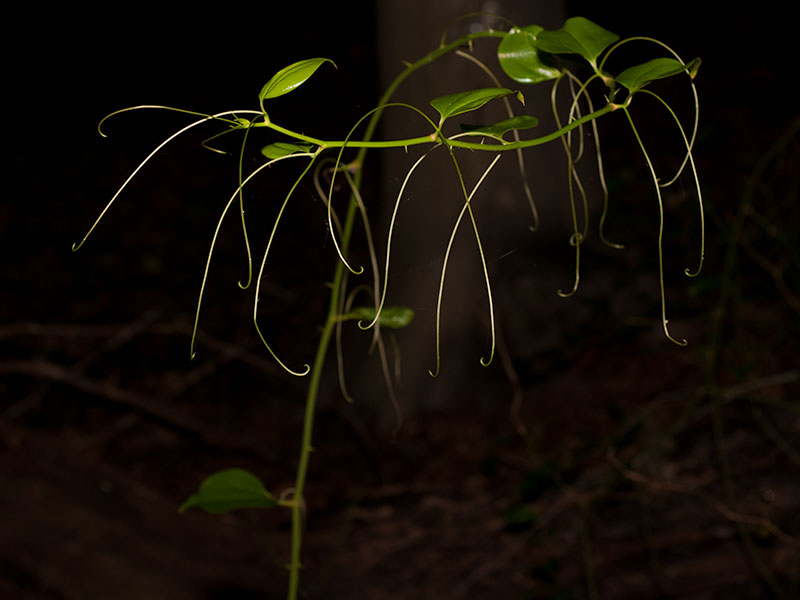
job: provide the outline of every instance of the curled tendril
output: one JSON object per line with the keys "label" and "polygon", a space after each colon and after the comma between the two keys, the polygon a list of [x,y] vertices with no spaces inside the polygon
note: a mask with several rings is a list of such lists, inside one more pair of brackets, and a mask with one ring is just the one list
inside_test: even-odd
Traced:
{"label": "curled tendril", "polygon": [[[260,291],[260,286],[267,258],[276,232],[282,216],[289,201],[295,190],[305,176],[314,164],[317,157],[322,150],[320,149],[310,155],[311,160],[294,183],[287,194],[279,210],[272,228],[264,253],[257,277],[253,313],[253,320],[255,328],[261,340],[269,352],[279,365],[289,373],[296,376],[306,376],[310,371],[310,365],[305,363],[303,371],[294,371],[287,367],[278,357],[267,342],[258,324],[257,314]],[[301,155],[309,156],[308,152]]]}
{"label": "curled tendril", "polygon": [[[575,294],[578,288],[580,277],[580,245],[585,237],[588,224],[588,203],[585,192],[575,169],[572,152],[569,141],[569,134],[566,139],[561,136],[561,141],[567,158],[568,182],[568,188],[573,228],[573,233],[570,238],[570,245],[575,246],[575,274],[572,291],[557,290],[558,295],[565,298]],[[582,199],[584,218],[584,225],[583,232],[579,231],[574,194],[574,185],[577,185]],[[556,125],[560,130],[562,126],[556,100],[558,84],[561,78],[560,76],[554,83],[551,92],[551,106]],[[572,114],[568,116],[571,123]]]}
{"label": "curled tendril", "polygon": [[380,300],[376,309],[376,313],[374,318],[368,325],[363,325],[362,321],[358,321],[358,327],[362,329],[368,329],[374,327],[379,321],[382,310],[384,306],[387,292],[389,267],[391,255],[391,249],[396,219],[403,194],[412,174],[417,168],[430,154],[430,153],[441,145],[439,143],[417,159],[407,173],[397,195],[390,222],[387,239],[385,265],[383,283],[383,287],[380,296]]}
{"label": "curled tendril", "polygon": [[[356,184],[349,172],[345,170],[344,175],[353,196],[356,201],[362,217],[370,260],[373,273],[373,299],[376,304],[376,314],[378,311],[377,300],[380,288],[380,277],[378,263],[370,225],[366,209],[360,193]],[[376,327],[373,344],[377,343],[379,339],[379,327]],[[364,329],[361,325],[360,319],[358,324],[359,328]]]}
{"label": "curled tendril", "polygon": [[441,136],[440,128],[423,112],[414,106],[403,103],[387,103],[372,109],[362,116],[349,131],[342,144],[335,162],[335,165],[331,179],[328,197],[328,225],[331,230],[332,238],[335,247],[341,261],[348,270],[357,275],[363,273],[363,266],[357,271],[353,269],[343,255],[340,244],[333,232],[332,219],[332,199],[334,187],[335,177],[341,163],[343,153],[350,139],[361,123],[376,112],[382,112],[385,108],[392,107],[402,107],[410,109],[420,115],[432,126],[435,131],[437,136]]}
{"label": "curled tendril", "polygon": [[[608,214],[609,194],[608,187],[605,179],[601,148],[600,144],[599,133],[596,121],[592,120],[591,124],[593,133],[597,167],[601,188],[603,195],[603,206],[598,227],[600,240],[607,246],[617,249],[623,249],[624,245],[611,242],[605,237],[604,226]],[[590,113],[594,112],[594,107],[590,96],[587,91],[587,87],[592,80],[601,77],[597,74],[594,74],[585,81],[574,96],[572,105],[569,115],[569,120],[572,121],[575,113],[576,107],[581,97],[584,97]],[[567,71],[567,75],[571,78],[579,82],[572,73]]]}
{"label": "curled tendril", "polygon": [[[523,184],[523,189],[532,214],[533,224],[529,226],[530,230],[536,232],[539,228],[539,215],[527,177],[525,169],[524,154],[521,148],[517,148],[515,152],[517,156],[517,160],[521,179]],[[486,73],[496,87],[502,87],[500,82],[494,73],[487,65],[471,54],[459,50],[454,53],[472,62],[478,66],[485,73]],[[509,118],[513,118],[515,115],[508,97],[503,97],[502,100]],[[512,129],[515,143],[521,140],[518,129]]]}
{"label": "curled tendril", "polygon": [[454,155],[452,148],[449,148],[459,179],[461,188],[465,201],[453,227],[444,255],[437,300],[435,340],[436,350],[436,364],[434,369],[428,371],[429,375],[434,378],[438,376],[441,362],[440,341],[441,308],[445,277],[449,258],[457,231],[466,212],[470,215],[474,233],[480,256],[486,284],[490,316],[491,346],[489,358],[481,357],[480,364],[489,367],[494,357],[496,341],[493,302],[491,287],[482,246],[471,206],[471,200],[478,189],[503,154],[498,153],[484,171],[473,187],[471,192],[467,193],[462,174],[457,160]]}
{"label": "curled tendril", "polygon": [[704,257],[705,235],[705,226],[704,209],[701,190],[691,148],[691,144],[687,139],[685,132],[679,120],[671,107],[658,95],[646,89],[642,89],[642,91],[657,99],[662,103],[672,116],[676,123],[687,149],[687,155],[692,171],[695,183],[700,215],[701,239],[700,257],[697,269],[693,272],[688,268],[684,269],[685,274],[690,277],[695,277],[700,274],[703,265]]}
{"label": "curled tendril", "polygon": [[242,289],[247,289],[251,285],[252,279],[252,255],[247,230],[245,216],[242,179],[242,173],[245,148],[248,136],[253,123],[249,121],[245,129],[244,134],[240,150],[238,164],[239,204],[242,230],[247,256],[247,261],[248,275],[246,283],[238,282],[238,286]]}
{"label": "curled tendril", "polygon": [[[332,164],[335,162],[331,157],[318,162],[313,178],[313,182],[317,193],[327,208],[329,200],[321,184],[320,179],[322,176],[324,166],[328,163]],[[336,211],[332,209],[331,212],[333,224],[335,226],[339,236],[343,237],[343,229]]]}
{"label": "curled tendril", "polygon": [[575,261],[575,274],[573,287],[569,292],[565,292],[561,289],[556,290],[558,295],[563,298],[567,298],[575,294],[579,286],[580,276],[580,245],[582,241],[582,237],[579,232],[575,232],[570,237],[569,244],[574,247],[576,252]]}
{"label": "curled tendril", "polygon": [[253,178],[264,169],[280,161],[292,158],[297,158],[305,156],[310,157],[314,154],[304,153],[284,156],[270,161],[260,166],[241,182],[226,204],[219,218],[213,235],[208,254],[197,302],[195,317],[190,344],[190,358],[194,358],[196,354],[196,341],[199,323],[199,319],[202,301],[210,267],[210,264],[221,227],[223,221],[228,211],[243,187]]}
{"label": "curled tendril", "polygon": [[663,246],[662,242],[663,238],[664,220],[663,202],[657,176],[655,170],[627,107],[622,107],[650,170],[656,192],[658,202],[659,214],[658,251],[659,276],[661,303],[661,313],[663,330],[667,338],[674,343],[681,346],[687,346],[687,339],[676,340],[669,332],[668,327],[668,321],[666,317],[666,309],[663,261]]}
{"label": "curled tendril", "polygon": [[[603,207],[598,226],[600,240],[607,246],[617,249],[623,249],[625,245],[609,241],[605,236],[605,222],[608,214],[609,196],[609,190],[605,179],[604,170],[600,145],[599,133],[596,122],[593,120],[592,125],[596,151],[596,159],[600,183],[603,195]],[[594,109],[590,105],[590,110]]]}
{"label": "curled tendril", "polygon": [[142,105],[119,110],[103,118],[98,125],[98,131],[102,137],[107,137],[102,130],[102,125],[109,118],[120,113],[141,109],[162,109],[203,116],[203,118],[193,122],[174,133],[161,142],[130,174],[106,205],[80,242],[72,244],[73,253],[81,248],[118,197],[136,175],[149,161],[156,153],[169,143],[187,131],[201,124],[211,120],[218,120],[229,121],[220,117],[242,111],[226,111],[211,115],[156,105]]}
{"label": "curled tendril", "polygon": [[238,121],[234,119],[225,119],[221,117],[229,114],[234,115],[238,112],[252,114],[261,114],[256,111],[249,110],[239,111],[226,111],[215,115],[173,107],[162,105],[138,105],[124,108],[108,114],[98,123],[98,132],[103,138],[109,137],[103,132],[102,127],[107,120],[115,116],[128,112],[150,109],[163,110],[196,116],[199,116],[224,122],[232,126],[238,126]]}

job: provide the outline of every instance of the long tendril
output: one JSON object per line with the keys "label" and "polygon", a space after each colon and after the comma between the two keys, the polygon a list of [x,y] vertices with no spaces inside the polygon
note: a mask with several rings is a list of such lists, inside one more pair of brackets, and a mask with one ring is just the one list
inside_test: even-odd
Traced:
{"label": "long tendril", "polygon": [[247,255],[248,278],[244,285],[240,280],[237,285],[242,289],[247,289],[250,285],[252,281],[252,255],[248,237],[245,216],[242,179],[242,174],[244,154],[248,135],[253,124],[249,122],[245,129],[239,155],[238,166],[239,198],[239,204],[243,236]]}
{"label": "long tendril", "polygon": [[[203,115],[203,118],[193,122],[177,131],[165,139],[151,151],[143,161],[135,168],[108,202],[95,221],[84,236],[81,241],[72,245],[72,252],[76,251],[81,248],[118,197],[136,175],[150,160],[156,153],[169,143],[184,133],[201,124],[211,120],[220,119],[220,117],[242,111],[226,111],[212,115]],[[125,112],[134,110],[152,108],[170,110],[196,115],[201,115],[204,113],[199,113],[155,105],[140,105],[142,106],[131,107],[114,112],[107,116],[99,123],[98,128],[100,135],[106,137],[101,128],[103,123],[112,116]]]}
{"label": "long tendril", "polygon": [[502,155],[498,154],[490,163],[474,186],[471,192],[467,193],[460,168],[451,148],[449,148],[459,179],[465,201],[453,227],[446,249],[444,257],[438,292],[436,316],[435,341],[436,349],[436,362],[435,369],[427,371],[433,378],[439,375],[441,359],[440,354],[440,331],[442,298],[447,267],[455,236],[465,213],[469,212],[472,219],[473,227],[482,263],[486,283],[490,314],[491,332],[491,348],[488,360],[482,357],[480,361],[483,366],[488,366],[492,361],[494,354],[496,341],[495,336],[493,302],[490,284],[483,251],[476,225],[470,204],[473,196]]}
{"label": "long tendril", "polygon": [[697,172],[692,153],[691,145],[679,120],[671,107],[659,96],[651,91],[643,88],[641,91],[646,93],[660,101],[672,116],[675,121],[683,139],[687,149],[687,155],[692,171],[695,183],[699,209],[701,230],[700,257],[697,269],[693,272],[688,268],[685,269],[685,274],[690,277],[695,277],[701,273],[704,259],[705,237],[705,222],[703,201]]}
{"label": "long tendril", "polygon": [[[539,228],[539,215],[528,180],[525,169],[524,154],[519,147],[516,151],[518,166],[523,185],[523,189],[531,211],[533,220],[533,224],[529,227],[531,231],[537,231]],[[474,63],[485,73],[489,76],[495,86],[501,87],[500,82],[493,72],[487,65],[471,54],[459,50],[454,53]],[[513,118],[515,115],[511,103],[507,97],[503,97],[502,100],[509,118]],[[515,142],[519,142],[521,138],[518,129],[511,129]]]}
{"label": "long tendril", "polygon": [[380,315],[384,306],[387,292],[389,267],[394,230],[397,216],[404,191],[412,175],[419,165],[429,156],[432,151],[441,145],[438,144],[418,158],[408,171],[399,190],[395,201],[388,232],[387,241],[383,285],[379,301],[374,319],[370,323],[366,325],[359,321],[358,326],[362,329],[368,329],[376,325],[380,319]]}
{"label": "long tendril", "polygon": [[146,105],[138,105],[116,110],[102,118],[98,124],[98,132],[103,138],[109,137],[103,132],[102,127],[106,121],[115,116],[132,111],[153,109],[174,112],[213,119],[225,122],[232,126],[237,126],[241,123],[236,119],[223,119],[222,117],[227,114],[231,114],[235,116],[235,113],[250,114],[261,114],[257,111],[250,110],[234,111],[227,111],[216,115],[179,108],[162,105]]}
{"label": "long tendril", "polygon": [[245,185],[260,172],[266,168],[280,161],[292,158],[307,157],[312,157],[315,155],[308,153],[299,153],[274,159],[260,166],[241,182],[226,204],[217,222],[208,253],[197,302],[196,310],[190,345],[190,358],[194,359],[196,352],[196,341],[199,323],[199,319],[204,292],[207,281],[211,260],[221,227],[223,221],[232,204]]}
{"label": "long tendril", "polygon": [[[583,188],[578,179],[575,171],[571,147],[565,137],[560,137],[567,158],[568,184],[568,190],[573,227],[573,233],[570,237],[570,245],[575,246],[575,276],[572,290],[568,292],[557,290],[558,295],[562,297],[568,297],[574,294],[578,289],[580,277],[580,245],[584,239],[588,220],[588,203]],[[579,231],[574,194],[574,180],[578,182],[579,189],[582,194],[585,220],[583,234]],[[551,106],[556,125],[559,129],[562,127],[556,100],[558,83],[562,79],[561,75],[554,83],[551,92]]]}
{"label": "long tendril", "polygon": [[[603,206],[598,226],[599,236],[602,242],[608,246],[617,249],[623,249],[624,245],[611,242],[605,237],[605,223],[608,214],[609,196],[609,191],[605,178],[600,139],[597,123],[594,119],[591,123],[594,138],[595,154],[599,180],[603,196]],[[582,95],[584,98],[590,112],[594,112],[594,108],[592,100],[587,90],[589,83],[594,79],[599,78],[599,74],[594,74],[583,83],[574,97],[573,106],[570,110],[570,115],[569,120],[572,121],[574,114],[574,110]],[[574,78],[573,73],[567,72],[567,74],[570,78]]]}
{"label": "long tendril", "polygon": [[[370,261],[373,272],[373,288],[372,293],[376,308],[376,314],[378,311],[378,296],[380,288],[380,276],[375,247],[367,211],[359,190],[349,172],[345,171],[344,175],[359,209],[364,227]],[[373,344],[378,342],[380,335],[380,327],[376,326],[373,340]]]}
{"label": "long tendril", "polygon": [[267,258],[276,232],[282,216],[289,201],[295,190],[307,173],[308,173],[322,149],[318,149],[315,153],[311,154],[311,160],[291,187],[284,200],[278,212],[266,246],[257,277],[253,313],[253,320],[255,328],[261,340],[274,359],[289,373],[296,376],[302,376],[307,375],[310,371],[310,365],[305,363],[303,371],[294,371],[286,366],[278,357],[267,342],[258,324],[257,314],[261,282]]}
{"label": "long tendril", "polygon": [[664,217],[663,202],[657,176],[653,165],[631,116],[627,106],[622,107],[649,168],[653,180],[658,202],[659,216],[658,249],[659,276],[661,303],[661,313],[663,330],[668,339],[678,345],[683,346],[687,345],[686,339],[677,340],[669,333],[668,326],[668,320],[666,317],[666,307],[663,260],[663,241]]}
{"label": "long tendril", "polygon": [[[325,205],[326,211],[329,200],[325,192],[319,179],[322,175],[325,164],[328,163],[333,164],[335,161],[331,158],[327,158],[318,162],[313,175],[313,183],[317,193]],[[331,214],[334,225],[339,235],[343,236],[343,229],[339,218],[335,210],[331,209]]]}
{"label": "long tendril", "polygon": [[360,124],[374,113],[381,111],[389,107],[402,107],[410,109],[423,117],[433,128],[435,133],[430,137],[431,141],[435,141],[441,134],[440,128],[423,112],[419,109],[411,105],[403,103],[388,103],[372,109],[362,116],[349,131],[340,147],[331,179],[328,197],[328,224],[331,229],[332,239],[338,255],[341,261],[350,272],[357,275],[363,272],[363,266],[356,270],[352,268],[342,253],[341,247],[336,237],[333,232],[331,214],[332,199],[336,174],[339,168],[342,156],[348,142]]}

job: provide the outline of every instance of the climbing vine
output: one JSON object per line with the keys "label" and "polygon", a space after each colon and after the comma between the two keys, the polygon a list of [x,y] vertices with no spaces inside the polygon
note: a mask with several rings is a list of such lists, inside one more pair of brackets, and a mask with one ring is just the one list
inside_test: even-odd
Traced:
{"label": "climbing vine", "polygon": [[[488,348],[479,363],[490,366],[495,354],[496,338],[493,293],[473,204],[496,163],[514,154],[523,176],[522,194],[530,209],[532,231],[539,227],[539,214],[525,176],[524,150],[559,140],[568,162],[566,182],[573,225],[569,240],[574,250],[574,278],[571,290],[557,290],[564,298],[578,292],[580,279],[580,251],[590,229],[587,196],[576,166],[583,157],[583,130],[591,128],[596,150],[594,159],[603,195],[603,210],[598,222],[599,238],[610,247],[623,248],[607,240],[604,231],[610,201],[604,175],[597,121],[612,112],[622,111],[648,167],[659,216],[657,239],[662,325],[666,339],[683,346],[687,341],[673,337],[668,328],[662,245],[664,227],[662,189],[675,183],[688,166],[695,185],[702,232],[704,223],[703,202],[692,152],[698,123],[697,93],[694,82],[701,60],[685,61],[664,43],[644,36],[624,39],[584,18],[574,16],[554,31],[534,25],[476,32],[448,41],[444,36],[438,48],[408,66],[395,79],[374,108],[363,115],[341,139],[323,139],[285,127],[269,116],[270,101],[300,88],[319,69],[337,66],[328,58],[312,58],[289,65],[272,76],[258,93],[255,108],[209,114],[159,105],[134,106],[111,113],[98,124],[102,136],[105,120],[131,111],[164,110],[194,118],[158,144],[121,185],[74,250],[79,250],[131,181],[161,149],[190,130],[209,125],[220,128],[203,142],[204,148],[220,153],[213,143],[222,136],[241,135],[238,157],[238,185],[227,200],[213,232],[201,279],[189,352],[194,358],[207,278],[222,223],[237,208],[247,260],[247,278],[238,285],[243,291],[253,288],[253,325],[266,350],[287,373],[308,379],[304,424],[295,483],[292,489],[276,496],[253,474],[238,468],[222,470],[206,478],[179,509],[200,508],[214,514],[245,508],[283,508],[291,511],[292,521],[288,599],[298,598],[303,528],[304,494],[312,445],[314,417],[324,363],[334,338],[340,360],[342,326],[353,320],[359,329],[372,332],[396,408],[381,330],[406,327],[414,318],[412,309],[389,305],[393,236],[404,192],[420,165],[434,152],[447,152],[458,182],[453,191],[462,202],[445,247],[437,293],[434,362],[429,374],[436,377],[440,370],[440,322],[446,309],[441,302],[455,234],[464,226],[470,230],[481,261],[489,320]],[[330,301],[313,360],[301,366],[285,364],[259,325],[259,297],[276,234],[299,185],[310,179],[326,207],[326,221],[339,259],[330,280]],[[382,264],[378,259],[368,215],[373,199],[361,198],[364,157],[369,150],[416,147],[426,149],[409,168],[394,199]],[[496,84],[492,87],[462,91],[431,99],[428,108],[391,101],[396,88],[407,78],[448,53],[456,53],[474,62]],[[244,189],[280,161],[297,165],[296,177],[278,203],[267,242],[255,264],[244,209]],[[669,113],[685,145],[685,155],[677,172],[667,179],[658,175],[630,108],[640,96],[655,99],[655,107]],[[652,82],[670,77],[684,77],[693,93],[695,118],[688,128],[684,126],[669,103],[652,89]],[[407,112],[427,126],[428,134],[411,138],[384,140],[375,139],[376,126],[386,110]],[[525,91],[529,85],[550,85],[555,130],[536,136],[529,135],[539,124],[538,117],[525,113]],[[606,70],[606,59],[627,44],[653,44],[666,55],[612,74]],[[502,99],[509,116],[487,126],[462,125],[456,133],[446,133],[458,118]],[[491,153],[492,158],[471,186],[467,185],[458,156],[463,150]],[[245,149],[265,130],[281,138],[260,148],[263,162],[247,174],[244,168]],[[370,265],[357,265],[350,252],[351,236],[358,225],[366,232]],[[499,40],[496,54],[499,70],[483,63],[472,54],[473,44],[486,42]],[[557,98],[566,86],[572,98],[566,120],[558,113]],[[684,272],[695,278],[703,267],[704,239],[701,235],[698,263]],[[366,304],[354,305],[357,295],[370,298]],[[340,363],[340,378],[344,395],[348,398]],[[356,151],[354,158],[345,161],[346,150]],[[580,67],[562,57],[579,58]],[[500,85],[503,75],[511,87]],[[368,271],[371,282],[363,283]]]}

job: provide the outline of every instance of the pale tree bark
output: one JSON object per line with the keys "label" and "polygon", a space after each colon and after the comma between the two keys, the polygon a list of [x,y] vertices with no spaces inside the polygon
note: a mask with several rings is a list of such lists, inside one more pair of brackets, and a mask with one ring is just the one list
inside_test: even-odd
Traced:
{"label": "pale tree bark", "polygon": [[[469,219],[462,222],[448,266],[443,302],[441,331],[442,371],[436,380],[427,374],[435,364],[434,326],[437,294],[445,249],[455,220],[464,203],[454,165],[445,148],[438,149],[421,165],[404,193],[396,227],[389,276],[388,304],[411,305],[417,312],[415,326],[402,333],[402,384],[398,392],[406,415],[415,415],[419,410],[443,408],[460,401],[459,396],[472,391],[471,383],[487,374],[477,363],[489,350],[488,304],[480,257]],[[525,194],[516,153],[505,154],[473,200],[474,208],[490,274],[500,256],[535,238],[557,240],[568,249],[571,221],[565,185],[566,161],[558,141],[526,152],[526,175],[532,189],[542,225],[537,233],[529,231],[534,219]],[[498,14],[520,26],[535,24],[557,29],[566,18],[563,0],[517,2],[462,0],[390,0],[377,3],[381,88],[385,89],[403,67],[403,61],[413,62],[437,47],[446,28],[448,40],[482,28],[509,29],[508,22],[489,15],[474,15],[459,21],[457,17],[478,11]],[[393,100],[413,104],[437,120],[429,101],[437,96],[495,85],[489,76],[471,61],[454,53],[414,73],[399,89]],[[494,70],[503,86],[524,90],[527,105],[511,100],[515,114],[532,114],[540,119],[539,132],[553,128],[548,85],[521,87],[503,74],[496,60],[497,38],[477,41],[470,52]],[[383,152],[381,156],[381,204],[378,236],[384,244],[390,213],[407,170],[422,153],[417,149]],[[386,140],[430,133],[430,125],[410,110],[397,108],[387,111],[379,134]],[[461,151],[456,154],[469,190],[494,156],[490,153]],[[488,124],[508,117],[502,101],[494,101],[483,114],[465,115],[462,122]],[[383,393],[373,379],[365,377],[359,386],[375,402],[382,402]],[[494,379],[503,378],[496,357]],[[457,129],[459,119],[455,119],[447,126]]]}

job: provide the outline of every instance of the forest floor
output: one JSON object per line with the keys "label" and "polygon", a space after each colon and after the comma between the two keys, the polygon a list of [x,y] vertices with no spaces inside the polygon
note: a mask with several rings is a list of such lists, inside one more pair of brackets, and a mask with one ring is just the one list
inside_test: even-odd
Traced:
{"label": "forest floor", "polygon": [[[684,350],[663,339],[657,320],[624,322],[599,299],[591,284],[558,319],[574,319],[548,348],[507,334],[511,370],[498,367],[455,389],[452,405],[409,415],[398,436],[370,425],[373,414],[341,400],[332,376],[319,408],[308,490],[303,586],[308,598],[368,599],[455,598],[577,599],[582,598],[793,598],[800,594],[800,370],[800,341],[791,308],[777,295],[730,302],[724,316],[706,300],[673,320],[694,342]],[[284,597],[290,521],[286,512],[243,510],[216,518],[196,510],[179,516],[176,509],[207,473],[235,465],[253,470],[277,493],[291,487],[301,419],[302,382],[281,375],[244,330],[236,342],[207,334],[200,338],[203,356],[187,367],[188,323],[152,309],[127,322],[21,323],[0,327],[4,347],[0,430],[0,597],[20,599],[236,599]],[[714,366],[707,363],[715,326],[725,330]],[[615,290],[616,297],[636,296],[637,282]],[[555,298],[540,311],[558,310]]]}

